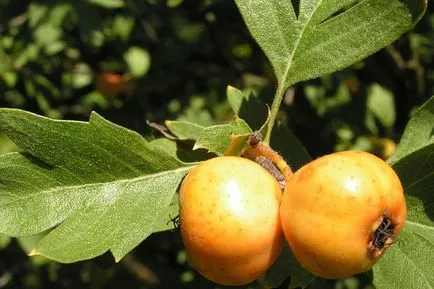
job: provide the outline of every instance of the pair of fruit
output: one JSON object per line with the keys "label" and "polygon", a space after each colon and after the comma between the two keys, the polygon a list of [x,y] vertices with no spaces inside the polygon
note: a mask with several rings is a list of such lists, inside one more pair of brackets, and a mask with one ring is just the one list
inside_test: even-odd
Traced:
{"label": "pair of fruit", "polygon": [[403,227],[406,215],[406,207],[402,187],[396,174],[384,161],[366,152],[346,151],[324,156],[309,163],[300,169],[287,181],[283,194],[275,178],[255,162],[241,157],[219,157],[203,162],[192,170],[183,181],[180,192],[180,207],[181,235],[191,263],[206,278],[223,285],[241,285],[249,283],[256,279],[268,269],[279,254],[286,239],[295,257],[303,267],[315,275],[331,279],[344,278],[367,270],[375,264]]}

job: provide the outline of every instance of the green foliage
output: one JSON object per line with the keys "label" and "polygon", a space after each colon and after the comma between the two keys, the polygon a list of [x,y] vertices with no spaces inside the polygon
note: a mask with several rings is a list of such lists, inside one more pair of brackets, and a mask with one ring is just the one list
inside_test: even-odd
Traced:
{"label": "green foliage", "polygon": [[[37,111],[54,118],[60,118],[66,115],[88,114],[92,109],[116,107],[120,104],[100,91],[95,83],[99,74],[109,72],[121,75],[129,75],[133,78],[141,78],[148,72],[150,64],[150,55],[146,49],[135,44],[134,37],[140,37],[136,27],[135,18],[128,9],[134,10],[136,6],[130,6],[121,13],[112,16],[109,10],[103,10],[99,7],[110,9],[118,9],[126,6],[123,0],[92,0],[86,1],[31,2],[22,4],[24,9],[28,4],[27,10],[16,16],[9,23],[9,29],[2,38],[0,45],[0,57],[4,65],[0,73],[0,79],[6,85],[0,89],[9,104],[15,107],[27,106],[26,99],[34,100]],[[103,55],[109,46],[111,51],[109,57]],[[4,8],[13,7],[0,3],[0,7]],[[97,63],[92,59],[98,59]]]}
{"label": "green foliage", "polygon": [[124,53],[124,58],[127,64],[132,75],[132,76],[136,77],[140,77],[144,76],[147,72],[149,68],[150,64],[150,57],[146,50],[143,49],[138,47],[131,47]]}
{"label": "green foliage", "polygon": [[123,6],[124,4],[123,0],[87,0],[88,3],[100,6],[106,8],[118,8]]}
{"label": "green foliage", "polygon": [[257,1],[237,0],[236,2],[250,31],[269,59],[273,67],[279,83],[286,88],[299,81],[313,78],[342,69],[364,58],[394,41],[403,33],[413,27],[422,16],[426,7],[426,1],[383,1],[379,0],[365,1],[348,0],[344,1],[335,0],[323,1],[319,0],[297,1],[274,0],[270,1]]}
{"label": "green foliage", "polygon": [[182,140],[187,140],[189,139],[193,140],[197,140],[201,132],[204,128],[204,127],[197,124],[186,121],[169,121],[169,120],[165,122],[165,123],[167,127],[170,131],[173,134],[178,138]]}
{"label": "green foliage", "polygon": [[211,126],[206,128],[202,130],[197,139],[193,148],[196,149],[203,148],[218,155],[224,155],[230,143],[230,135],[239,136],[244,136],[241,142],[245,143],[249,135],[252,134],[252,130],[245,121],[237,117],[231,122],[232,123],[227,124]]}
{"label": "green foliage", "polygon": [[28,236],[54,228],[37,243],[31,254],[38,254],[63,262],[71,262],[91,258],[110,250],[118,260],[168,220],[168,209],[180,181],[189,169],[172,157],[150,146],[140,135],[109,123],[97,114],[92,114],[89,123],[65,121],[55,121],[17,110],[2,109],[0,115],[0,127],[23,151],[6,155],[1,158],[1,172],[2,193],[0,198],[1,216],[4,220],[1,225],[1,232],[14,236]]}
{"label": "green foliage", "polygon": [[262,134],[266,135],[263,130],[264,124],[268,122],[267,117],[267,111],[264,105],[255,97],[251,94],[247,93],[244,93],[236,88],[228,85],[227,90],[227,95],[228,101],[232,109],[236,115],[243,119],[255,130],[261,130]]}
{"label": "green foliage", "polygon": [[[405,190],[408,210],[408,214],[405,227],[396,246],[392,246],[374,269],[374,284],[379,288],[395,288],[399,286],[406,288],[419,288],[428,287],[434,284],[434,278],[429,272],[434,271],[434,264],[429,260],[434,253],[434,222],[433,218],[434,212],[432,205],[434,201],[432,191],[434,187],[434,162],[433,124],[432,119],[434,108],[434,97],[433,97],[418,110],[408,124],[401,142],[395,155],[392,159],[393,167],[399,176]],[[397,264],[406,268],[405,274],[395,265]]]}
{"label": "green foliage", "polygon": [[[299,81],[313,78],[342,69],[368,56],[397,39],[401,34],[415,25],[423,15],[427,3],[422,1],[415,3],[411,1],[403,2],[398,0],[386,2],[377,0],[373,1],[299,1],[292,2],[283,0],[271,1],[247,1],[241,0],[236,2],[250,31],[255,39],[264,51],[273,66],[278,85],[272,105],[270,121],[264,143],[269,144],[272,130],[285,90]],[[366,15],[375,15],[379,17],[370,17]]]}
{"label": "green foliage", "polygon": [[[167,229],[167,215],[177,210],[176,204],[169,206],[177,186],[189,167],[184,167],[166,154],[151,147],[139,136],[130,131],[113,125],[95,114],[88,123],[61,121],[53,121],[20,111],[2,109],[0,126],[24,151],[20,154],[14,153],[2,157],[2,181],[11,191],[2,195],[2,219],[8,220],[2,224],[2,232],[17,236],[33,235],[56,226],[53,230],[41,236],[30,253],[39,254],[65,263],[93,257],[110,249],[118,260],[152,232]],[[390,253],[374,269],[374,282],[381,288],[390,288],[403,281],[399,278],[391,279],[395,271],[389,269],[399,260],[407,259],[415,272],[424,271],[418,278],[409,280],[398,271],[395,272],[412,284],[429,284],[433,281],[426,278],[432,269],[414,248],[416,242],[425,251],[433,249],[426,241],[431,238],[432,219],[428,218],[430,211],[420,214],[421,210],[433,201],[429,193],[432,188],[432,144],[428,144],[393,163],[400,176],[408,198],[409,218],[399,244],[389,249]],[[270,271],[269,281],[276,286],[292,272],[294,286],[308,283],[313,278],[300,269],[287,250]],[[211,134],[207,137],[207,128],[203,129],[198,139],[203,138],[213,145],[225,136],[229,139],[231,133],[252,133],[243,121],[237,119],[228,125],[208,127]],[[425,127],[411,126],[415,122],[427,118],[419,116],[432,108],[434,98],[416,113],[404,135],[424,134]],[[300,148],[298,155],[301,164],[310,160]],[[303,147],[297,142],[286,144],[291,148]],[[111,168],[110,175],[101,173],[106,167]],[[417,172],[413,169],[415,164],[420,164]],[[138,227],[130,227],[135,222]],[[51,142],[42,142],[43,138]],[[123,146],[126,150],[118,150]]]}
{"label": "green foliage", "polygon": [[399,145],[396,154],[387,161],[393,165],[394,165],[401,159],[405,158],[406,156],[416,152],[434,143],[433,125],[434,121],[434,99],[432,96],[431,99],[416,110],[411,120],[408,122],[407,129],[405,130]]}
{"label": "green foliage", "polygon": [[372,84],[368,89],[367,107],[367,111],[365,123],[374,133],[378,133],[378,129],[374,120],[378,120],[382,126],[388,129],[392,128],[395,122],[396,117],[395,114],[395,107],[394,103],[393,96],[390,91],[388,91],[377,84]]}

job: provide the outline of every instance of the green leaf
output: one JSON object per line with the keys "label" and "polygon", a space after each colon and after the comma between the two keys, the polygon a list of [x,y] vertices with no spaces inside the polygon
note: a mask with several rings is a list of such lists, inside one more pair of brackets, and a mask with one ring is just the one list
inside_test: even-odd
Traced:
{"label": "green leaf", "polygon": [[421,225],[434,231],[434,194],[432,193],[434,189],[434,144],[431,144],[401,159],[393,165],[393,169],[397,172],[405,191],[407,202],[408,213],[407,220],[412,222],[416,222]]}
{"label": "green leaf", "polygon": [[402,158],[409,154],[418,150],[423,147],[434,143],[434,95],[429,100],[420,107],[416,111],[411,119],[408,123],[398,146],[396,152],[388,161],[392,165]]}
{"label": "green leaf", "polygon": [[245,121],[237,117],[236,116],[231,123],[220,125],[211,126],[203,129],[196,142],[193,149],[197,149],[202,148],[215,153],[219,155],[224,155],[228,149],[231,142],[231,135],[239,136],[243,136],[243,138],[237,140],[237,142],[241,141],[245,142],[250,134],[252,134],[252,130]]}
{"label": "green leaf", "polygon": [[16,151],[17,149],[16,145],[12,142],[9,139],[6,135],[0,132],[0,155]]}
{"label": "green leaf", "polygon": [[[266,54],[273,67],[280,86],[287,87],[299,81],[313,78],[342,69],[368,56],[396,40],[399,36],[413,27],[423,14],[427,4],[425,0],[368,0],[364,1],[352,0],[302,0],[298,1],[280,0],[236,0],[237,5],[250,32]],[[295,8],[292,3],[299,3]]]}
{"label": "green leaf", "polygon": [[[266,106],[260,103],[255,97],[248,95],[233,87],[228,86],[227,91],[228,100],[233,110],[237,116],[235,120],[230,124],[213,126],[205,128],[197,124],[186,121],[166,121],[165,124],[172,134],[183,140],[187,139],[198,140],[194,148],[204,148],[210,151],[218,154],[239,155],[252,131],[251,126],[260,129],[267,128],[266,123],[267,123]],[[217,139],[222,135],[224,139]],[[248,119],[244,122],[244,117]]]}
{"label": "green leaf", "polygon": [[189,103],[178,116],[178,120],[188,121],[204,126],[210,126],[215,123],[214,119],[210,112],[210,111],[207,107],[207,100],[205,96],[194,95],[190,97]]}
{"label": "green leaf", "polygon": [[50,23],[46,23],[41,25],[36,29],[34,31],[34,36],[37,44],[41,46],[47,46],[57,41],[62,35],[62,30],[58,27]]}
{"label": "green leaf", "polygon": [[38,116],[34,114],[14,109],[0,109],[0,130],[5,133],[22,149],[22,153],[12,153],[0,157],[0,232],[14,236],[26,236],[52,229],[37,245],[32,252],[62,262],[71,262],[91,258],[110,250],[117,261],[153,232],[161,229],[159,215],[169,208],[179,183],[190,168],[171,156],[149,145],[140,135],[109,122],[93,112],[89,122],[65,121],[57,121]]}
{"label": "green leaf", "polygon": [[434,102],[432,98],[417,111],[406,127],[400,147],[391,162],[401,181],[406,195],[408,214],[404,230],[398,238],[398,242],[389,249],[379,263],[374,268],[374,283],[378,289],[401,288],[434,288],[434,264],[431,259],[434,254],[434,193],[434,144],[432,136],[434,129],[434,117],[433,112]]}
{"label": "green leaf", "polygon": [[41,88],[46,90],[46,91],[50,92],[51,95],[56,98],[59,99],[61,95],[61,93],[57,87],[56,86],[56,85],[43,75],[41,74],[35,74],[34,79],[35,84],[38,84]]}
{"label": "green leaf", "polygon": [[429,288],[434,288],[434,264],[432,260],[434,253],[434,225],[426,226],[416,222],[407,221],[405,226],[399,237],[398,242],[389,248],[377,265],[373,266],[374,278],[373,283],[377,289],[393,289],[400,288],[404,289]]}
{"label": "green leaf", "polygon": [[46,231],[44,232],[43,232],[32,235],[19,238],[17,240],[22,250],[26,252],[28,254],[37,246],[38,242],[44,238],[49,232],[50,231]]}
{"label": "green leaf", "polygon": [[176,218],[179,214],[179,205],[177,201],[177,194],[176,196],[175,194],[176,200],[172,202],[165,210],[158,212],[158,215],[156,224],[154,228],[154,233],[164,231],[171,230],[175,229],[175,223]]}
{"label": "green leaf", "polygon": [[[32,252],[37,245],[39,241],[43,239],[50,231],[46,231],[34,235],[18,238],[17,241],[19,245],[24,252],[30,256]],[[45,257],[41,256],[32,256],[31,260],[32,264],[38,266],[46,264],[51,261]]]}
{"label": "green leaf", "polygon": [[40,3],[32,3],[28,6],[28,10],[29,24],[32,29],[33,27],[33,29],[45,19],[47,18],[47,13],[49,12],[49,8],[48,5],[44,5]]}
{"label": "green leaf", "polygon": [[71,74],[71,85],[76,89],[80,89],[91,84],[93,80],[92,70],[91,69],[86,63],[79,63],[74,66],[74,70]]}
{"label": "green leaf", "polygon": [[203,161],[212,157],[215,157],[215,155],[207,153],[204,149],[192,150],[192,146],[188,143],[173,141],[169,139],[165,138],[159,138],[149,142],[150,147],[161,150],[174,157],[186,163],[193,163]]}
{"label": "green leaf", "polygon": [[139,47],[131,47],[125,52],[124,57],[124,59],[127,64],[132,75],[133,76],[138,78],[144,76],[147,72],[149,70],[150,64],[150,57],[149,53],[145,50]]}
{"label": "green leaf", "polygon": [[55,25],[60,26],[62,26],[64,22],[67,18],[69,14],[70,13],[71,13],[73,8],[71,3],[63,3],[59,1],[59,2],[52,7],[51,7],[49,15],[48,21]]}
{"label": "green leaf", "polygon": [[164,122],[167,128],[168,128],[170,132],[181,140],[196,140],[199,136],[204,127],[200,125],[187,121],[174,121],[168,120]]}
{"label": "green leaf", "polygon": [[112,23],[112,33],[118,37],[123,41],[127,41],[128,40],[135,25],[133,17],[128,17],[121,15],[116,15]]}
{"label": "green leaf", "polygon": [[377,119],[386,128],[392,128],[395,122],[396,117],[395,112],[395,105],[393,95],[390,91],[384,88],[378,84],[373,84],[368,88],[367,105],[368,113]]}
{"label": "green leaf", "polygon": [[263,125],[266,121],[268,116],[267,112],[268,110],[266,106],[259,101],[256,97],[251,94],[247,94],[236,88],[231,86],[227,86],[227,98],[230,105],[235,114],[246,121],[253,130],[259,130]]}
{"label": "green leaf", "polygon": [[122,0],[86,0],[88,3],[110,9],[123,7],[124,5],[124,1]]}
{"label": "green leaf", "polygon": [[167,6],[171,8],[174,8],[182,4],[183,0],[167,0],[166,3]]}
{"label": "green leaf", "polygon": [[336,91],[332,95],[328,95],[326,87],[323,85],[306,85],[304,88],[304,92],[308,101],[310,102],[311,106],[315,109],[318,116],[322,117],[339,109],[351,102],[352,97],[348,87],[346,84],[342,83],[337,87]]}

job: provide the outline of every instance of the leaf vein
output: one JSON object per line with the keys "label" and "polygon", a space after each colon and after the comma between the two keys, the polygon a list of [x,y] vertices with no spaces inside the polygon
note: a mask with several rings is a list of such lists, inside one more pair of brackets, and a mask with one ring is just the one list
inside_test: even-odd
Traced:
{"label": "leaf vein", "polygon": [[419,227],[424,229],[433,230],[434,230],[434,227],[418,223],[406,220],[408,221],[405,222],[413,226]]}
{"label": "leaf vein", "polygon": [[[398,249],[401,253],[403,255],[407,257],[406,259],[409,264],[410,262],[410,266],[411,264],[415,275],[417,274],[418,280],[422,279],[426,285],[428,285],[429,286],[425,288],[432,288],[428,281],[422,277],[426,275],[416,266],[416,265],[409,255],[404,252],[400,247],[397,247],[397,251]],[[400,276],[404,276],[403,271],[402,271],[400,275]],[[405,270],[409,270],[408,269],[407,265]],[[416,276],[413,278],[416,279]],[[401,266],[404,267],[404,265]]]}
{"label": "leaf vein", "polygon": [[185,172],[191,169],[193,166],[186,166],[188,167],[183,167],[176,169],[168,171],[159,172],[159,173],[150,174],[143,176],[136,177],[131,179],[118,180],[114,181],[101,183],[102,182],[89,184],[81,185],[66,186],[66,188],[62,188],[56,187],[41,191],[33,194],[29,194],[24,196],[19,196],[18,198],[2,204],[0,204],[0,207],[13,203],[42,195],[49,194],[58,191],[59,189],[62,190],[78,188],[83,188],[96,186],[103,185],[107,185],[115,183],[132,183],[142,181],[149,178],[156,178],[166,174],[171,174]]}
{"label": "leaf vein", "polygon": [[[112,157],[119,162],[129,167],[127,163],[122,160],[118,158],[106,149],[98,144],[96,146],[95,144],[90,142],[86,139],[82,137],[76,135],[72,135],[65,132],[67,131],[61,132],[60,132],[56,130],[50,130],[46,128],[46,127],[35,122],[31,125],[39,127],[40,130],[44,131],[44,130],[64,137],[72,139],[81,140],[82,142],[90,147],[96,147],[101,149],[107,154]],[[112,178],[113,178],[117,177],[107,171],[103,169],[98,166],[94,165],[93,162],[89,162],[89,160],[85,158],[83,158],[81,154],[77,154],[76,157],[80,159],[83,163],[86,163],[104,174]],[[33,141],[38,141],[38,138],[33,138]],[[37,142],[41,145],[44,145],[44,142]],[[23,120],[27,122],[27,119]]]}

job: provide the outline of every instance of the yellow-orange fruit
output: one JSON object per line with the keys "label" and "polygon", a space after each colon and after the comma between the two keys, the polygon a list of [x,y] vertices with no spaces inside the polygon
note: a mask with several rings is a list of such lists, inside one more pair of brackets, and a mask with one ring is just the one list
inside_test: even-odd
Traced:
{"label": "yellow-orange fruit", "polygon": [[102,73],[97,76],[96,81],[96,88],[99,92],[105,96],[114,97],[115,97],[120,93],[123,84],[121,75],[113,73]]}
{"label": "yellow-orange fruit", "polygon": [[282,192],[276,180],[264,169],[253,161],[239,157],[226,156],[211,159],[204,162],[195,167],[186,177],[181,186],[179,198],[180,210],[180,231],[190,262],[203,276],[219,284],[226,285],[242,285],[252,282],[268,269],[281,251],[284,240],[279,217],[279,206]]}
{"label": "yellow-orange fruit", "polygon": [[403,228],[406,216],[406,205],[402,186],[398,177],[392,168],[382,160],[369,153],[357,151],[345,151],[324,156],[307,164],[297,171],[286,185],[281,204],[281,220],[285,236],[296,258],[303,267],[315,275],[325,278],[332,279],[344,278],[368,270],[376,263]]}
{"label": "yellow-orange fruit", "polygon": [[131,96],[133,92],[133,83],[130,76],[127,74],[121,75],[114,73],[108,72],[99,74],[96,78],[96,89],[103,95],[107,97],[111,97],[113,98],[117,96],[122,93]]}
{"label": "yellow-orange fruit", "polygon": [[397,145],[396,144],[393,140],[386,138],[381,138],[377,139],[373,139],[373,153],[384,160],[386,160],[392,156],[395,153]]}

